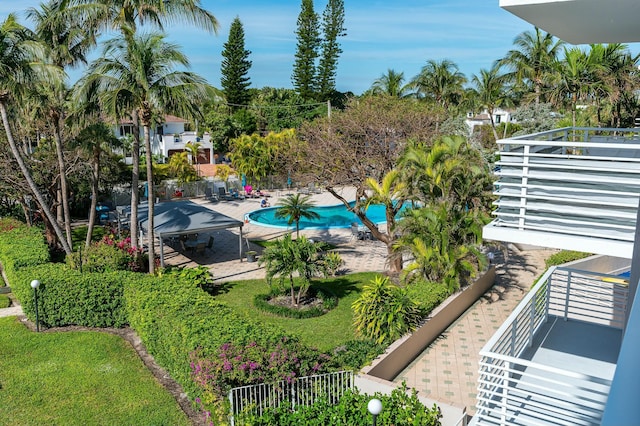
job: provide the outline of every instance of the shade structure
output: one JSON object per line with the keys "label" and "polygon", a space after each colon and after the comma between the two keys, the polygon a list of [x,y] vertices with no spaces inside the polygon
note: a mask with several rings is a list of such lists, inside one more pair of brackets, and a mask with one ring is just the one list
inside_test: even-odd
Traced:
{"label": "shade structure", "polygon": [[[160,254],[161,266],[164,266],[164,239],[184,235],[231,228],[239,228],[239,259],[242,260],[242,232],[243,222],[217,212],[204,206],[188,200],[158,203],[154,207],[154,233],[160,244]],[[138,208],[138,219],[140,232],[144,236],[148,235],[148,206],[146,202],[140,204]],[[130,211],[130,207],[125,207],[121,211],[125,214]]]}

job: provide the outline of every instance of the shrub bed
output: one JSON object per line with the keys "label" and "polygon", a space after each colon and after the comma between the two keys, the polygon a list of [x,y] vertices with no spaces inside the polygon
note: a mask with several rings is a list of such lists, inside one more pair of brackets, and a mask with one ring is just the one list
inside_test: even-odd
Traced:
{"label": "shrub bed", "polygon": [[6,308],[10,306],[11,301],[9,297],[5,294],[0,294],[0,308]]}
{"label": "shrub bed", "polygon": [[276,304],[269,302],[275,297],[280,297],[290,298],[290,296],[281,294],[282,292],[275,290],[268,294],[259,294],[254,296],[253,302],[255,307],[263,311],[271,313],[275,315],[292,318],[301,319],[317,317],[323,315],[332,309],[337,305],[338,301],[337,297],[328,290],[312,286],[307,290],[306,298],[316,299],[321,303],[307,307],[302,307],[298,309],[284,305]]}

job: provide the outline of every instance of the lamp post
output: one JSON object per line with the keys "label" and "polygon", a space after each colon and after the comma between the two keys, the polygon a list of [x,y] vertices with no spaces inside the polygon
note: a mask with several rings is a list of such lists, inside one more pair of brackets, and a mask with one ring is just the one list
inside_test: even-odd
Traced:
{"label": "lamp post", "polygon": [[372,426],[376,426],[376,420],[378,415],[379,415],[383,408],[382,403],[379,399],[374,398],[370,400],[367,407],[369,412],[371,413],[373,418],[373,421]]}
{"label": "lamp post", "polygon": [[34,291],[34,301],[36,320],[36,331],[39,332],[39,324],[38,311],[38,307],[37,290],[40,284],[39,280],[32,280],[30,284]]}

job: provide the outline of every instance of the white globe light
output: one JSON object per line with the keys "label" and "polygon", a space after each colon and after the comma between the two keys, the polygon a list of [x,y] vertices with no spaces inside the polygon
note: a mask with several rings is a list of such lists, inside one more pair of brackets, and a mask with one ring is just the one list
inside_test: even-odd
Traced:
{"label": "white globe light", "polygon": [[39,280],[32,280],[30,284],[33,289],[34,289],[38,288],[40,284]]}
{"label": "white globe light", "polygon": [[378,399],[373,399],[369,401],[368,406],[368,410],[372,415],[377,416],[382,410],[382,402]]}

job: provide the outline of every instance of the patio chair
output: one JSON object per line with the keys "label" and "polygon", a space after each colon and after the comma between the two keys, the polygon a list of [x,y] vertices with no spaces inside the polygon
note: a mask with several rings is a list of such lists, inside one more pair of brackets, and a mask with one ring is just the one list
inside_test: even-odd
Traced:
{"label": "patio chair", "polygon": [[206,249],[206,243],[202,242],[199,242],[195,247],[195,253],[198,254],[204,254]]}
{"label": "patio chair", "polygon": [[223,187],[221,187],[218,189],[219,193],[219,197],[221,200],[228,201],[234,200],[234,198],[231,194],[227,193],[225,188]]}
{"label": "patio chair", "polygon": [[357,223],[352,223],[351,225],[351,229],[352,239],[355,238],[358,240],[364,240],[366,237],[365,233],[359,229],[359,227]]}

